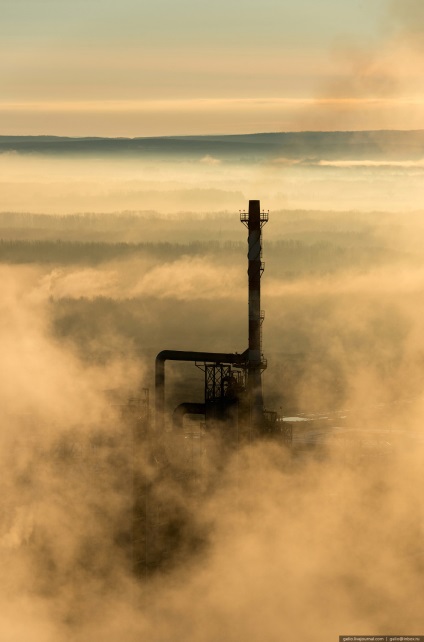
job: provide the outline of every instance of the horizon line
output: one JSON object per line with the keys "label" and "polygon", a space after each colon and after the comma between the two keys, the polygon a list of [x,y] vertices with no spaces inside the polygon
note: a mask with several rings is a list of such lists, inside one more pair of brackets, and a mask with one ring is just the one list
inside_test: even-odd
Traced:
{"label": "horizon line", "polygon": [[424,128],[401,129],[401,128],[386,128],[362,129],[337,129],[331,130],[327,129],[283,130],[262,131],[238,133],[224,133],[206,134],[202,133],[196,134],[165,134],[146,136],[125,136],[79,135],[53,134],[33,134],[29,133],[5,134],[0,133],[0,139],[11,138],[40,138],[75,140],[125,140],[130,141],[156,139],[179,139],[202,138],[212,138],[217,137],[224,138],[271,135],[312,134],[355,134],[362,133],[366,134],[375,133],[420,133],[424,132]]}

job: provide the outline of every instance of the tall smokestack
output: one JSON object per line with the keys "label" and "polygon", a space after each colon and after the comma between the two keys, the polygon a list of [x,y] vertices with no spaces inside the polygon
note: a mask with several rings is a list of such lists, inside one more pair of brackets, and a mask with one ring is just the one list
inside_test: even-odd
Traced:
{"label": "tall smokestack", "polygon": [[262,249],[261,242],[261,228],[268,220],[268,214],[260,211],[260,200],[250,200],[248,214],[242,212],[241,221],[247,226],[249,234],[248,239],[248,333],[249,337],[248,352],[248,389],[251,425],[252,429],[260,429],[263,422],[263,412],[262,371],[266,366],[262,355],[261,334],[261,324],[264,316],[261,311],[260,282],[264,267],[261,260]]}

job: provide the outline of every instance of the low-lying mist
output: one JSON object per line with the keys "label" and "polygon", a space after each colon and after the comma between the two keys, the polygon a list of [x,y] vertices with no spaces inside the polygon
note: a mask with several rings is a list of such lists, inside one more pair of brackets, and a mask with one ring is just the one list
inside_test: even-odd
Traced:
{"label": "low-lying mist", "polygon": [[[160,213],[237,211],[248,199],[266,193],[267,207],[274,211],[281,209],[301,209],[410,211],[420,208],[424,167],[421,148],[408,145],[399,159],[389,153],[385,159],[384,149],[379,149],[379,157],[375,159],[376,148],[370,149],[370,153],[351,142],[346,149],[339,145],[316,148],[294,149],[282,145],[280,154],[268,157],[251,148],[231,157],[208,152],[208,145],[206,141],[199,152],[173,157],[110,157],[99,153],[85,157],[39,155],[35,152],[24,156],[13,151],[0,153],[0,194],[2,211],[54,214],[92,213],[153,210]],[[359,161],[355,156],[355,149],[359,154]]]}
{"label": "low-lying mist", "polygon": [[[149,388],[153,397],[153,361],[160,349],[244,351],[247,340],[246,234],[233,214],[167,217],[134,214],[64,218],[11,214],[0,216],[2,243],[1,387],[3,499],[1,517],[0,631],[4,640],[46,642],[135,641],[296,640],[330,641],[343,634],[420,634],[423,630],[423,387],[424,341],[422,332],[424,277],[423,232],[419,214],[404,215],[384,212],[282,211],[281,206],[264,229],[264,352],[269,364],[263,380],[267,407],[298,418],[293,449],[269,440],[227,448],[224,437],[187,426],[184,434],[168,433],[159,445],[153,437],[135,435],[134,418],[126,414],[127,402]],[[201,401],[203,376],[194,368],[169,370],[168,411],[183,401]],[[127,221],[134,231],[132,240],[125,231]],[[326,428],[325,417],[338,417]]]}

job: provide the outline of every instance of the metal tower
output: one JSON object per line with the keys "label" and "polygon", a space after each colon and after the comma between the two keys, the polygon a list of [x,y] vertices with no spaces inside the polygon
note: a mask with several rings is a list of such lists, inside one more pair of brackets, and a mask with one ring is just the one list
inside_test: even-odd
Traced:
{"label": "metal tower", "polygon": [[264,419],[264,408],[262,386],[262,372],[266,367],[266,362],[262,353],[262,337],[261,330],[264,314],[261,310],[261,301],[260,282],[264,267],[262,260],[262,228],[268,221],[268,212],[260,212],[260,200],[249,200],[249,212],[241,212],[240,217],[241,222],[246,225],[248,232],[248,345],[247,365],[248,379],[247,381],[251,429],[256,430],[261,430]]}

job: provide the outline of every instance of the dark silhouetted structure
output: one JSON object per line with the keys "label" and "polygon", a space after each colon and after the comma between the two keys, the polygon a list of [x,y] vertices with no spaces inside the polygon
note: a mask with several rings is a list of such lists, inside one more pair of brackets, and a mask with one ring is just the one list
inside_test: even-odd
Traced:
{"label": "dark silhouetted structure", "polygon": [[262,373],[267,364],[262,353],[262,325],[265,313],[261,310],[261,291],[260,284],[264,266],[262,259],[262,227],[268,220],[268,213],[260,210],[260,201],[250,199],[248,212],[241,212],[240,219],[248,228],[248,348],[243,354],[164,350],[157,355],[155,366],[155,431],[160,434],[165,428],[165,364],[167,360],[193,362],[204,371],[204,402],[185,402],[178,405],[173,414],[174,427],[181,428],[186,414],[197,414],[204,415],[206,428],[219,426],[223,426],[231,441],[265,434],[282,433],[281,423],[277,421],[277,413],[264,410],[262,383]]}
{"label": "dark silhouetted structure", "polygon": [[264,408],[262,386],[262,372],[266,367],[266,363],[263,357],[261,330],[264,314],[261,310],[261,295],[260,284],[264,266],[262,262],[262,227],[268,220],[268,212],[260,212],[260,202],[256,200],[249,200],[249,212],[242,212],[240,216],[241,221],[248,227],[248,342],[247,368],[248,403],[251,429],[256,430],[263,428],[264,420]]}

